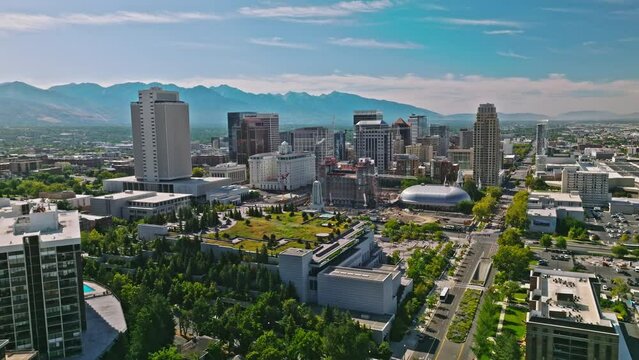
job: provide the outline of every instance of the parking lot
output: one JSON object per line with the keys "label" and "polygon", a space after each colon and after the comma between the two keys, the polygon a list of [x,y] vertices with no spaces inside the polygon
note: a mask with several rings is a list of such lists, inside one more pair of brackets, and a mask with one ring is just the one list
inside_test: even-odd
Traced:
{"label": "parking lot", "polygon": [[599,212],[597,217],[591,217],[592,213],[588,211],[589,218],[588,223],[602,227],[602,231],[593,231],[591,232],[599,236],[600,240],[609,243],[614,243],[620,238],[622,234],[626,233],[632,238],[635,234],[639,234],[639,215],[610,214],[609,212]]}

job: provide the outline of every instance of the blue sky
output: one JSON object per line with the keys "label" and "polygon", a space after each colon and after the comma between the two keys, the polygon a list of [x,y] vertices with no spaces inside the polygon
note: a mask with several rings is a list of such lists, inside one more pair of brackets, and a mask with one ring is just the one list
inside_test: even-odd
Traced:
{"label": "blue sky", "polygon": [[0,81],[22,80],[42,87],[69,82],[97,82],[105,85],[125,81],[166,81],[186,86],[230,84],[252,92],[306,91],[315,94],[336,90],[409,103],[444,113],[473,112],[479,102],[493,101],[500,111],[555,114],[575,110],[607,110],[623,113],[639,111],[639,0],[527,0],[441,1],[393,0],[353,1],[267,1],[215,0],[148,1],[27,0],[1,3],[0,12]]}

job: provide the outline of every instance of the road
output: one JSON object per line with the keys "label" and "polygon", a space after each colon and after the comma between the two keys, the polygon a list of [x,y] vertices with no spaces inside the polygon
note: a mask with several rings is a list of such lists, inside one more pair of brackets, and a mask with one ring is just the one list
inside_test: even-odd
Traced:
{"label": "road", "polygon": [[[413,358],[446,360],[449,359],[466,359],[470,354],[470,344],[473,341],[468,341],[464,344],[457,344],[446,340],[446,334],[452,318],[460,303],[462,295],[468,286],[473,275],[474,270],[483,257],[492,257],[496,251],[496,234],[487,236],[474,234],[473,239],[467,255],[461,264],[457,276],[456,281],[451,284],[449,300],[444,304],[439,305],[430,323],[427,324],[426,333],[424,339],[418,342],[417,346],[414,350]],[[479,287],[471,285],[474,289]]]}

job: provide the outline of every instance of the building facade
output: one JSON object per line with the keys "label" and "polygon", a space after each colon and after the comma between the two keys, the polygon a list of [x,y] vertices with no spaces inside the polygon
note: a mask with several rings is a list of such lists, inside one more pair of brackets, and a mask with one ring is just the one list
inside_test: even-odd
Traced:
{"label": "building facade", "polygon": [[280,146],[278,152],[272,153],[257,154],[250,157],[249,162],[250,183],[251,187],[264,190],[283,191],[291,191],[306,186],[311,185],[315,179],[316,174],[315,161],[315,155],[311,153],[302,153],[292,152],[291,146],[284,141]]}
{"label": "building facade", "polygon": [[237,163],[242,164],[247,164],[250,156],[258,154],[277,151],[277,148],[280,143],[279,124],[279,115],[272,113],[243,113],[240,120],[239,131],[234,135],[237,142]]}
{"label": "building facade", "polygon": [[473,142],[474,146],[473,176],[475,183],[485,186],[500,186],[499,175],[501,167],[501,153],[500,130],[496,107],[492,104],[481,104],[478,109],[474,126]]}
{"label": "building facade", "polygon": [[439,142],[437,148],[437,155],[442,156],[447,156],[447,154],[450,142],[450,137],[449,130],[448,126],[444,125],[430,124],[430,132],[429,136],[439,136]]}
{"label": "building facade", "polygon": [[334,132],[334,154],[335,158],[339,161],[347,160],[348,157],[346,143],[346,130],[341,130],[343,131],[338,131]]}
{"label": "building facade", "polygon": [[222,163],[224,164],[219,164],[213,167],[209,168],[210,176],[220,178],[229,178],[233,184],[240,184],[246,182],[247,178],[247,169],[246,165],[242,164],[232,163]]}
{"label": "building facade", "polygon": [[137,179],[141,181],[167,181],[191,177],[191,171],[189,109],[187,104],[179,100],[179,93],[171,91],[165,91],[158,87],[153,87],[147,90],[141,90],[138,94],[138,101],[131,103],[131,116],[133,139],[133,149],[135,161],[134,172]]}
{"label": "building facade", "polygon": [[428,131],[428,121],[426,115],[421,115],[411,114],[408,118],[406,122],[410,127],[410,134],[411,140],[410,144],[405,144],[408,145],[417,143],[417,139],[422,136],[423,129]]}
{"label": "building facade", "polygon": [[294,152],[301,153],[311,153],[315,155],[316,163],[316,167],[319,167],[320,162],[329,157],[335,157],[334,144],[334,138],[333,131],[325,127],[306,127],[304,128],[299,128],[292,131],[292,147]]}
{"label": "building facade", "polygon": [[391,133],[390,128],[383,120],[362,120],[355,125],[354,138],[356,153],[357,158],[371,158],[374,162],[377,169],[378,173],[382,174],[387,172],[391,165],[392,153]]}
{"label": "building facade", "polygon": [[547,133],[548,120],[543,121],[536,124],[536,130],[535,149],[536,155],[546,155],[546,151],[548,143],[547,140]]}
{"label": "building facade", "polygon": [[320,168],[320,172],[318,178],[322,185],[322,189],[325,203],[329,206],[340,206],[356,208],[375,208],[376,190],[375,168],[373,159],[362,158],[354,165],[347,165],[339,166],[336,161],[326,161]]}
{"label": "building facade", "polygon": [[462,149],[469,149],[473,147],[474,135],[474,131],[465,128],[461,128],[459,132],[459,148]]}
{"label": "building facade", "polygon": [[577,170],[573,168],[563,168],[562,173],[561,192],[568,193],[572,191],[578,191],[585,207],[607,206],[610,200],[609,187],[609,174],[606,172]]}
{"label": "building facade", "polygon": [[50,212],[40,205],[29,214],[13,218],[0,218],[0,231],[4,234],[0,238],[0,338],[9,340],[8,349],[22,351],[37,349],[43,359],[60,359],[82,353],[81,333],[86,327],[84,307],[81,261],[79,216],[77,211],[63,212],[55,210]]}
{"label": "building facade", "polygon": [[453,163],[458,165],[460,170],[473,170],[473,149],[471,148],[465,149],[461,148],[459,149],[449,149],[448,154],[448,159]]}
{"label": "building facade", "polygon": [[357,125],[358,122],[363,121],[379,121],[383,120],[383,112],[376,110],[357,110],[359,111],[354,111],[353,120],[353,126]]}
{"label": "building facade", "polygon": [[229,157],[231,161],[237,161],[238,143],[238,133],[240,129],[242,118],[246,115],[256,115],[256,112],[228,112],[227,115],[228,141],[229,153]]}

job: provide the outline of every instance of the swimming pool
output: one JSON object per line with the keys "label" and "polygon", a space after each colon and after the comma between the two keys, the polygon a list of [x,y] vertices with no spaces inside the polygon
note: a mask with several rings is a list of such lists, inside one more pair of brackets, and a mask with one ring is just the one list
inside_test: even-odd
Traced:
{"label": "swimming pool", "polygon": [[96,290],[86,284],[83,284],[83,291],[85,294],[90,293],[95,291]]}

